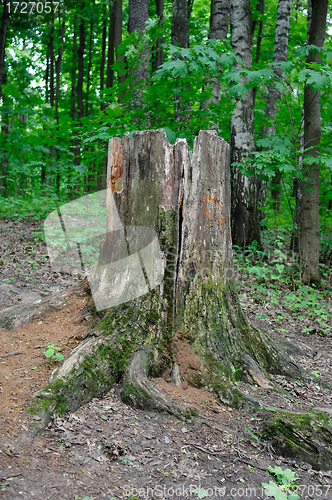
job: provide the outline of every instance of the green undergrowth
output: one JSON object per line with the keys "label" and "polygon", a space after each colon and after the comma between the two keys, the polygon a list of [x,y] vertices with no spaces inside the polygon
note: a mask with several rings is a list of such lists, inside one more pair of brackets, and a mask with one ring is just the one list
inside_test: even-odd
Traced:
{"label": "green undergrowth", "polygon": [[5,198],[0,195],[0,219],[17,220],[28,219],[41,220],[45,219],[49,214],[51,212],[56,209],[59,203],[58,199],[55,197],[46,197],[41,194],[37,195],[18,196]]}
{"label": "green undergrowth", "polygon": [[285,230],[284,234],[280,231],[276,234],[272,229],[263,232],[263,248],[259,249],[256,240],[244,250],[234,245],[234,252],[235,278],[238,291],[243,301],[248,297],[266,308],[266,314],[257,314],[257,318],[267,319],[268,315],[268,310],[273,309],[275,314],[274,321],[282,323],[285,318],[308,319],[316,323],[318,327],[304,327],[302,333],[318,332],[323,336],[332,333],[331,327],[332,317],[332,271],[330,266],[324,262],[320,264],[322,278],[320,287],[307,286],[300,282],[298,254],[290,250],[290,239]]}

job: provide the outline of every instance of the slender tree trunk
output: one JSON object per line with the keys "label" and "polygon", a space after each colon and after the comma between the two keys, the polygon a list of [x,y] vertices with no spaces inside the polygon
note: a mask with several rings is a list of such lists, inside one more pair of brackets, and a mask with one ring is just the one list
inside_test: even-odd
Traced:
{"label": "slender tree trunk", "polygon": [[76,31],[77,27],[77,19],[75,16],[73,31],[73,41],[72,56],[71,79],[71,85],[70,108],[70,116],[72,120],[75,120],[76,114],[76,90],[77,86],[76,79],[77,54],[77,35]]}
{"label": "slender tree trunk", "polygon": [[[282,62],[287,60],[288,44],[291,8],[292,0],[279,0],[275,33],[275,39],[273,61],[275,63]],[[265,135],[270,137],[276,134],[276,123],[275,118],[277,115],[279,108],[279,102],[282,98],[282,92],[274,86],[270,85],[266,103],[265,112],[270,122],[265,131]],[[281,202],[281,189],[282,175],[278,171],[272,179],[272,187],[271,194],[273,201],[273,208],[279,211]],[[279,65],[274,65],[274,71],[277,79],[284,81],[284,76]],[[266,200],[261,198],[261,201],[264,205]]]}
{"label": "slender tree trunk", "polygon": [[115,38],[115,4],[113,1],[109,6],[109,21],[108,48],[107,67],[106,88],[110,88],[113,86],[114,78],[114,72],[113,68],[114,62]]}
{"label": "slender tree trunk", "polygon": [[[228,30],[229,18],[229,4],[228,0],[211,0],[210,26],[209,39],[226,39]],[[202,109],[207,109],[211,103],[218,104],[220,100],[221,85],[217,76],[214,76],[205,80],[204,86],[211,86],[212,95],[209,99],[203,102]],[[219,128],[219,124],[216,123],[211,127],[216,129]],[[220,67],[219,73],[220,75],[222,71]]]}
{"label": "slender tree trunk", "polygon": [[3,0],[3,9],[1,22],[0,29],[0,100],[2,97],[2,84],[3,86],[6,70],[5,61],[6,39],[7,31],[9,24],[10,14],[8,8],[8,0]]}
{"label": "slender tree trunk", "polygon": [[[300,222],[300,270],[303,283],[308,284],[320,284],[319,257],[319,181],[320,169],[319,164],[305,165],[303,167],[305,176],[309,178],[312,182],[302,182],[302,192]],[[314,90],[312,86],[306,85],[304,91],[304,145],[305,149],[312,148],[305,153],[309,156],[316,157],[320,155],[321,117],[320,89]],[[325,37],[328,0],[311,0],[312,10],[311,20],[309,34],[309,44],[319,47],[323,47]],[[307,57],[307,64],[318,63],[321,61],[320,54],[312,50]]]}
{"label": "slender tree trunk", "polygon": [[[49,53],[48,46],[47,44],[46,57],[46,61],[45,82],[45,102],[48,103],[49,101],[49,84],[48,86],[49,78]],[[47,183],[46,182],[46,163],[47,161],[45,152],[42,153],[43,160],[41,168],[41,177],[40,181],[42,186]],[[44,124],[43,127],[44,133],[46,129],[45,125]]]}
{"label": "slender tree trunk", "polygon": [[[118,49],[122,42],[122,0],[115,0],[115,45],[116,59],[117,63],[124,62],[124,56],[118,53]],[[118,80],[119,84],[123,84],[126,79],[126,73],[124,69],[120,69],[118,72]]]}
{"label": "slender tree trunk", "polygon": [[[4,138],[8,132],[8,128],[6,124],[8,122],[8,118],[5,103],[6,100],[3,91],[2,86],[7,82],[7,76],[5,60],[6,42],[7,37],[6,37],[9,24],[10,14],[8,8],[7,1],[3,0],[3,9],[0,30],[0,102],[2,99],[2,120],[3,124],[1,128],[1,134]],[[8,154],[5,147],[5,139],[2,148],[0,174],[0,195],[6,196],[7,192],[7,180],[6,180],[8,165]]]}
{"label": "slender tree trunk", "polygon": [[[146,28],[145,24],[148,19],[149,15],[148,8],[148,0],[129,0],[129,34],[139,30],[142,34]],[[140,63],[138,67],[134,69],[135,74],[134,81],[145,81],[149,76],[148,68],[149,64],[149,53],[148,49],[143,49],[140,58]],[[135,94],[138,98],[140,94],[138,90]]]}
{"label": "slender tree trunk", "polygon": [[189,48],[189,36],[188,13],[187,0],[172,0],[173,13],[172,20],[172,24],[171,37],[173,45],[177,45],[182,48]]}
{"label": "slender tree trunk", "polygon": [[[240,171],[238,166],[231,165],[232,179],[232,233],[233,243],[241,247],[249,244],[255,240],[260,244],[260,233],[258,203],[258,193],[257,178],[255,174],[250,177],[243,175]],[[231,120],[231,162],[243,163],[244,159],[250,155],[254,149],[253,97],[253,90],[249,89],[238,101]],[[230,0],[231,43],[236,55],[241,58],[245,67],[251,66],[252,60],[252,22],[250,0]]]}
{"label": "slender tree trunk", "polygon": [[[78,68],[77,91],[77,99],[78,119],[84,118],[84,104],[83,93],[84,71],[84,62],[85,40],[85,23],[83,17],[80,19],[79,30],[79,44],[77,52],[78,64]],[[82,11],[84,8],[84,2],[81,5]]]}
{"label": "slender tree trunk", "polygon": [[[171,38],[172,44],[180,47],[181,48],[189,48],[189,34],[188,13],[187,0],[172,0],[173,13],[172,20]],[[188,124],[189,120],[188,110],[188,106],[184,105],[181,95],[180,79],[178,77],[179,87],[178,95],[175,96],[175,123]],[[188,86],[186,90],[189,90]]]}
{"label": "slender tree trunk", "polygon": [[[159,37],[156,41],[155,50],[155,56],[152,67],[152,71],[155,72],[163,63],[163,52],[162,43],[163,39]],[[159,24],[161,27],[163,20],[163,0],[156,0],[156,13],[159,18]]]}
{"label": "slender tree trunk", "polygon": [[[78,56],[77,43],[77,27],[78,19],[76,15],[74,19],[73,34],[72,63],[71,72],[71,81],[70,116],[73,121],[75,121],[77,117],[77,65]],[[73,162],[77,167],[80,163],[80,153],[79,140],[76,138],[72,140],[72,145],[71,150],[74,156]],[[68,183],[70,187],[69,191],[70,193],[69,197],[72,198],[79,190],[78,186],[71,184],[71,171],[69,167],[68,174]]]}
{"label": "slender tree trunk", "polygon": [[[100,93],[101,99],[103,98],[104,82],[105,65],[106,59],[106,40],[107,30],[106,9],[106,4],[104,1],[103,8],[103,12],[102,33],[102,49],[101,53],[100,70]],[[101,110],[105,109],[105,103],[101,101]]]}
{"label": "slender tree trunk", "polygon": [[[65,21],[60,22],[59,18],[59,34],[60,42],[58,50],[58,55],[55,63],[56,77],[55,102],[55,119],[57,123],[57,132],[59,129],[59,105],[60,85],[61,67],[63,52],[63,42],[65,30]],[[58,149],[56,153],[57,165],[57,174],[56,191],[59,197],[60,195],[60,155]]]}
{"label": "slender tree trunk", "polygon": [[[255,60],[256,64],[259,61],[260,57],[260,50],[261,46],[262,36],[264,21],[265,0],[257,0],[256,7],[256,12],[260,12],[261,16],[261,20],[260,18],[259,23],[257,38],[257,42]],[[252,29],[253,37],[256,27],[256,22],[255,20],[253,22]]]}
{"label": "slender tree trunk", "polygon": [[93,36],[93,21],[91,18],[90,24],[90,28],[89,47],[89,58],[88,63],[87,82],[86,99],[85,114],[87,117],[88,113],[89,97],[90,83],[90,79],[92,63],[92,56]]}
{"label": "slender tree trunk", "polygon": [[58,56],[56,60],[55,66],[56,72],[56,79],[55,102],[55,118],[58,123],[59,117],[59,106],[60,86],[61,68],[63,52],[63,42],[65,30],[65,21],[63,21],[59,30],[60,40],[60,44],[58,50]]}
{"label": "slender tree trunk", "polygon": [[[50,91],[49,93],[50,107],[54,108],[55,95],[54,82],[54,68],[55,64],[54,47],[54,16],[50,22],[49,43],[48,48],[49,70],[49,87]],[[55,153],[54,144],[49,145],[49,161],[48,163],[49,173],[53,173],[54,165],[54,157]],[[53,179],[53,174],[51,178]]]}

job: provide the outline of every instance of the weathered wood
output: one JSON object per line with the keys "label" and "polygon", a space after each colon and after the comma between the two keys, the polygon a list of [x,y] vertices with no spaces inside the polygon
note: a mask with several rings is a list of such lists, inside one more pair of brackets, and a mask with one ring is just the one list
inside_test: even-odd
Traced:
{"label": "weathered wood", "polygon": [[[169,143],[163,130],[125,134],[124,139],[114,138],[110,141],[106,201],[107,213],[106,232],[95,271],[88,278],[97,310],[105,309],[103,318],[95,325],[89,336],[53,374],[49,385],[36,395],[36,407],[42,407],[40,429],[48,420],[51,413],[73,410],[93,397],[102,395],[109,390],[113,383],[122,380],[122,396],[125,401],[137,407],[170,412],[183,419],[193,415],[191,407],[177,405],[157,390],[149,380],[149,376],[162,376],[179,384],[185,380],[196,387],[206,387],[228,405],[239,407],[247,404],[263,411],[259,402],[250,395],[241,393],[234,382],[234,368],[242,379],[267,389],[280,390],[269,377],[269,373],[282,373],[290,377],[311,380],[314,376],[308,374],[290,358],[284,347],[278,345],[271,337],[249,324],[241,309],[235,288],[232,255],[230,219],[229,145],[213,131],[200,131],[191,154],[185,140],[179,138],[173,146]],[[187,352],[190,359],[185,368],[178,360],[178,345]]]}

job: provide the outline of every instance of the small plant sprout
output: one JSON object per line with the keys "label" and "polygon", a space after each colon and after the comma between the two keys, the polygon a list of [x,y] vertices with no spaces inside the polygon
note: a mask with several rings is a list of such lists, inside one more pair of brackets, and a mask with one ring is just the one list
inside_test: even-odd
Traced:
{"label": "small plant sprout", "polygon": [[278,484],[272,481],[268,483],[261,483],[265,490],[265,495],[271,497],[275,498],[277,500],[300,500],[300,496],[295,492],[299,490],[299,484],[296,482],[298,478],[294,472],[289,469],[284,470],[278,466],[273,467],[268,467],[268,471],[276,477]]}
{"label": "small plant sprout", "polygon": [[237,372],[238,372],[242,369],[240,368],[236,369],[233,364],[231,364],[232,378],[232,382],[236,385],[238,385],[238,382],[235,380]]}
{"label": "small plant sprout", "polygon": [[55,359],[55,358],[61,361],[65,358],[64,357],[61,353],[57,352],[61,349],[58,347],[56,347],[54,343],[52,343],[46,346],[45,356],[48,358]]}

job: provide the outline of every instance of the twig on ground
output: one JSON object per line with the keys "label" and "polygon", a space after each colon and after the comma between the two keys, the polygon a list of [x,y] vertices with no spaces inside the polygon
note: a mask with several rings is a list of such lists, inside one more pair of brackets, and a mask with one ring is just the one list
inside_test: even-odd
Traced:
{"label": "twig on ground", "polygon": [[23,354],[23,352],[21,351],[15,351],[17,352],[12,352],[2,355],[0,355],[0,359],[5,358],[12,356]]}

